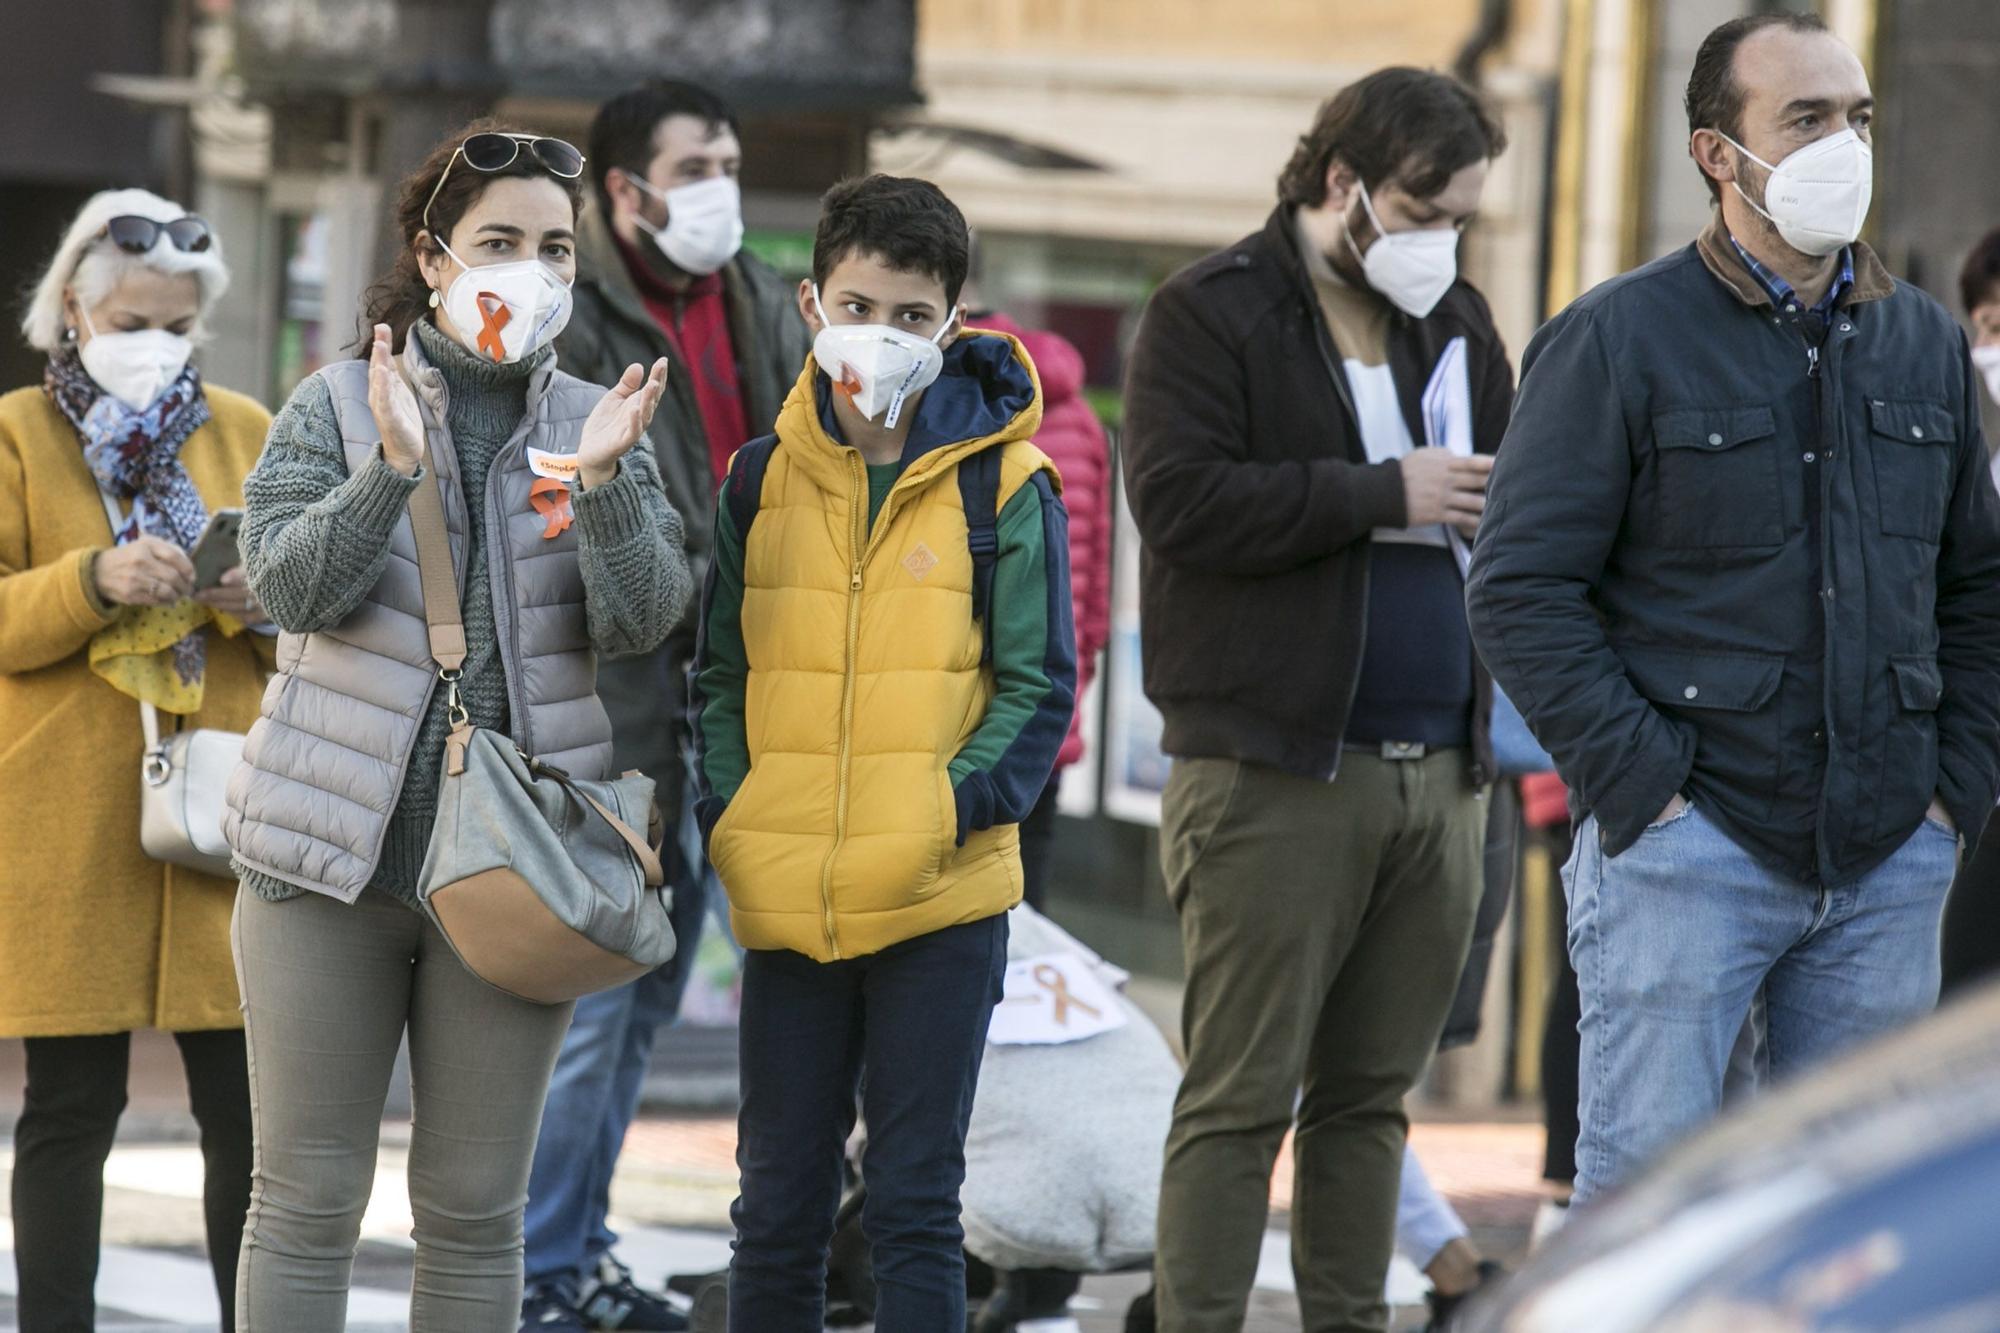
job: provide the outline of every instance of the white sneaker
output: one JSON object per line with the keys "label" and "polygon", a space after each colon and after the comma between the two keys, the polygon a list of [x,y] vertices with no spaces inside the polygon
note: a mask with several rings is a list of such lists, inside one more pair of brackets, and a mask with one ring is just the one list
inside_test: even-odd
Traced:
{"label": "white sneaker", "polygon": [[1569,1219],[1570,1207],[1568,1203],[1551,1199],[1543,1201],[1536,1213],[1532,1224],[1529,1242],[1529,1253],[1539,1250],[1545,1242],[1565,1225]]}

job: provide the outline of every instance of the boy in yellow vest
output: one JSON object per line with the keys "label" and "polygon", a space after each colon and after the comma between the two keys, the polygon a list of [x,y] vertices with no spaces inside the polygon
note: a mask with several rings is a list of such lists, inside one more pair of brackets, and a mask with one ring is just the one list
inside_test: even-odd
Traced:
{"label": "boy in yellow vest", "polygon": [[692,695],[702,824],[744,948],[736,1249],[729,1284],[729,1328],[738,1333],[820,1333],[826,1262],[858,1092],[870,1135],[862,1166],[880,1331],[930,1333],[966,1327],[959,1202],[964,1142],[984,1040],[1006,970],[1006,912],[1022,896],[1017,826],[1045,784],[1071,718],[1075,671],[1064,511],[1053,466],[1032,444],[1042,400],[1033,365],[1012,336],[966,330],[958,300],[968,267],[968,231],[960,211],[928,181],[872,176],[828,191],[799,304],[816,342],[771,436],[746,445],[733,460],[720,503]]}

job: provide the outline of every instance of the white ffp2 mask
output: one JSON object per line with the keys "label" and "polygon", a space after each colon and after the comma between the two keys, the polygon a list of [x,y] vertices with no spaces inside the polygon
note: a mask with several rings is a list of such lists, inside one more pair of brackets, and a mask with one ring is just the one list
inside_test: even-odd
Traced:
{"label": "white ffp2 mask", "polygon": [[1738,181],[1731,184],[1749,206],[1773,224],[1786,243],[1802,253],[1817,256],[1830,255],[1858,239],[1872,200],[1872,148],[1851,128],[1799,148],[1773,166],[1718,129],[1717,133],[1747,158],[1768,170],[1762,206],[1750,198]]}
{"label": "white ffp2 mask", "polygon": [[461,273],[451,282],[441,302],[444,314],[477,352],[495,363],[515,363],[543,348],[565,329],[573,309],[573,291],[546,264],[534,259],[469,268],[440,240],[440,248],[461,266]]}
{"label": "white ffp2 mask", "polygon": [[640,219],[640,226],[648,231],[664,256],[682,272],[704,277],[719,270],[739,253],[744,235],[740,186],[732,176],[717,176],[664,191],[635,175],[629,178],[646,193],[664,202],[669,212],[666,226],[657,229]]}
{"label": "white ffp2 mask", "polygon": [[1358,248],[1342,214],[1343,232],[1371,287],[1404,312],[1419,320],[1427,316],[1457,279],[1456,250],[1460,233],[1454,228],[1429,228],[1388,233],[1375,213],[1365,185],[1357,183],[1362,206],[1378,234],[1365,253]]}
{"label": "white ffp2 mask", "polygon": [[906,400],[931,385],[940,375],[943,361],[942,337],[953,326],[950,318],[930,340],[885,324],[835,325],[828,322],[816,285],[813,290],[815,306],[823,326],[814,339],[813,354],[818,367],[829,375],[837,391],[847,395],[865,418],[872,420],[886,411],[882,424],[885,429],[894,429]]}
{"label": "white ffp2 mask", "polygon": [[1974,347],[1970,350],[1972,363],[1983,379],[1987,393],[1996,405],[2000,405],[2000,343]]}
{"label": "white ffp2 mask", "polygon": [[94,382],[105,392],[137,413],[151,407],[181,374],[191,357],[192,343],[187,337],[162,329],[97,333],[87,311],[80,312],[92,337],[78,348],[79,360]]}

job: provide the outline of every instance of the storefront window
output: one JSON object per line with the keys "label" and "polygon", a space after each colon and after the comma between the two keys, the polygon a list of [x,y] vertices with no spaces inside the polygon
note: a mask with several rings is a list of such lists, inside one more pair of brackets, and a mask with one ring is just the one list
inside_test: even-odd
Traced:
{"label": "storefront window", "polygon": [[328,345],[325,317],[325,300],[330,219],[323,213],[283,215],[280,220],[281,253],[284,258],[279,300],[279,317],[273,364],[273,401],[284,401],[299,382],[325,364],[336,350]]}

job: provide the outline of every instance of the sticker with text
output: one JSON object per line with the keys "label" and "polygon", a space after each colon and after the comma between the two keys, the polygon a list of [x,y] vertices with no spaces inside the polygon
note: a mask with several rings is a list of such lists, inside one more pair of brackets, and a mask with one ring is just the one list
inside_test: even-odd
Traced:
{"label": "sticker with text", "polygon": [[532,447],[527,448],[527,457],[530,468],[536,476],[560,481],[568,485],[575,485],[580,474],[580,461],[578,455],[557,453]]}

